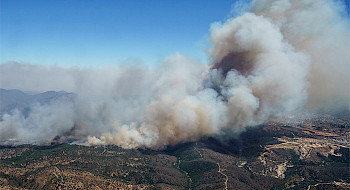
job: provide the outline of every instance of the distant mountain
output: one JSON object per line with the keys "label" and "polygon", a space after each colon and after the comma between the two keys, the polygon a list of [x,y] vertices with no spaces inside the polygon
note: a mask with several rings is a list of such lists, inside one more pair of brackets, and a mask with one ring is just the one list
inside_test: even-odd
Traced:
{"label": "distant mountain", "polygon": [[41,105],[48,104],[49,104],[55,101],[62,100],[71,101],[75,98],[75,94],[62,91],[57,92],[55,91],[49,91],[41,93],[35,94],[31,94],[24,92],[20,90],[14,89],[9,90],[5,89],[0,89],[0,116],[4,115],[5,113],[9,113],[15,109],[17,109],[22,112],[24,113],[28,112],[29,109],[30,111],[30,106],[37,103]]}

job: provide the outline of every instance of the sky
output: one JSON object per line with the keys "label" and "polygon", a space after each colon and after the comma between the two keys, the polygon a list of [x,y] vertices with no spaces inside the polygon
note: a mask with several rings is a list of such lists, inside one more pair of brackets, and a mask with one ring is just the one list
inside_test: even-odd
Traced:
{"label": "sky", "polygon": [[207,39],[209,35],[210,24],[217,21],[224,21],[230,16],[234,1],[225,0],[215,1],[196,0],[186,1],[164,0],[136,0],[132,1],[92,0],[85,1],[81,0],[36,0],[32,1],[22,0],[0,0],[0,63],[5,63],[11,61],[33,64],[68,66],[99,66],[134,62],[148,65],[152,65],[177,52],[193,57],[204,63],[208,62],[205,50],[208,46]]}

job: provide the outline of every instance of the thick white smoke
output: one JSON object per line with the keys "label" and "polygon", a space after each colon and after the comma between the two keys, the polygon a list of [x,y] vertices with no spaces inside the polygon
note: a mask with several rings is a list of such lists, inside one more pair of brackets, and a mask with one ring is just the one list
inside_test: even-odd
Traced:
{"label": "thick white smoke", "polygon": [[[214,23],[211,28],[210,41],[212,45],[209,55],[211,62],[210,68],[193,59],[177,54],[168,57],[157,67],[153,69],[139,66],[119,66],[95,69],[48,67],[10,63],[0,65],[0,87],[30,91],[64,90],[78,94],[74,102],[57,101],[47,105],[34,105],[27,117],[17,111],[3,116],[0,125],[0,140],[16,139],[25,142],[50,142],[57,136],[71,135],[88,139],[88,143],[94,145],[113,144],[128,148],[147,147],[156,149],[181,142],[195,140],[201,137],[220,134],[226,132],[238,133],[244,130],[247,126],[260,124],[269,117],[302,109],[306,102],[311,105],[318,105],[318,101],[335,95],[344,97],[349,101],[349,82],[348,78],[349,60],[347,53],[349,49],[349,19],[341,16],[344,7],[332,1],[320,0],[297,1],[279,0],[253,1],[248,12],[222,23]],[[321,83],[330,85],[325,85],[320,88]],[[334,83],[342,85],[337,87]]]}
{"label": "thick white smoke", "polygon": [[350,110],[350,53],[350,23],[349,16],[346,11],[345,3],[349,3],[348,1],[307,0],[303,1],[281,0],[254,0],[250,11],[257,15],[265,17],[269,19],[279,28],[284,37],[296,50],[305,52],[311,57],[311,63],[308,78],[310,85],[308,90],[309,96],[307,107],[315,110],[320,109],[337,109],[346,107]]}

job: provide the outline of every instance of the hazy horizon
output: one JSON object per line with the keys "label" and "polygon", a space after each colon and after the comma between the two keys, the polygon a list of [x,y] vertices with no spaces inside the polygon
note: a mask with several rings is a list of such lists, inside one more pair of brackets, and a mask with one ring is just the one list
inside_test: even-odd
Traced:
{"label": "hazy horizon", "polygon": [[55,90],[75,93],[77,97],[73,100],[58,100],[41,104],[30,105],[25,114],[15,109],[1,118],[0,131],[3,135],[2,140],[17,139],[28,141],[50,141],[56,137],[73,133],[83,137],[92,145],[113,144],[127,148],[149,147],[155,149],[208,136],[224,134],[240,134],[249,126],[256,126],[277,115],[296,113],[307,110],[350,109],[350,63],[349,48],[350,42],[349,7],[346,1],[328,0],[295,1],[283,0],[256,0],[254,1],[238,1],[233,4],[228,2],[178,3],[167,1],[159,3],[105,1],[111,4],[98,4],[96,0],[85,3],[74,1],[37,1],[33,3],[5,1],[1,4],[1,55],[0,74],[0,88],[40,92]]}

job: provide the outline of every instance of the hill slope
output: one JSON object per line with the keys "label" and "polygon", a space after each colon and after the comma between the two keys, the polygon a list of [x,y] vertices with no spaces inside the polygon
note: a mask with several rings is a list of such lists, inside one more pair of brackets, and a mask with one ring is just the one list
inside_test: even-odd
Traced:
{"label": "hill slope", "polygon": [[299,122],[283,122],[276,120],[272,120],[260,126],[249,129],[236,138],[223,141],[216,138],[206,138],[197,142],[185,143],[159,151],[144,149],[130,150],[112,146],[96,146],[92,147],[64,144],[49,146],[39,146],[25,145],[14,147],[0,147],[0,188],[52,189],[68,188],[77,189],[175,189],[332,189],[345,189],[350,187],[350,167],[349,150],[350,122],[327,115],[321,115]]}

